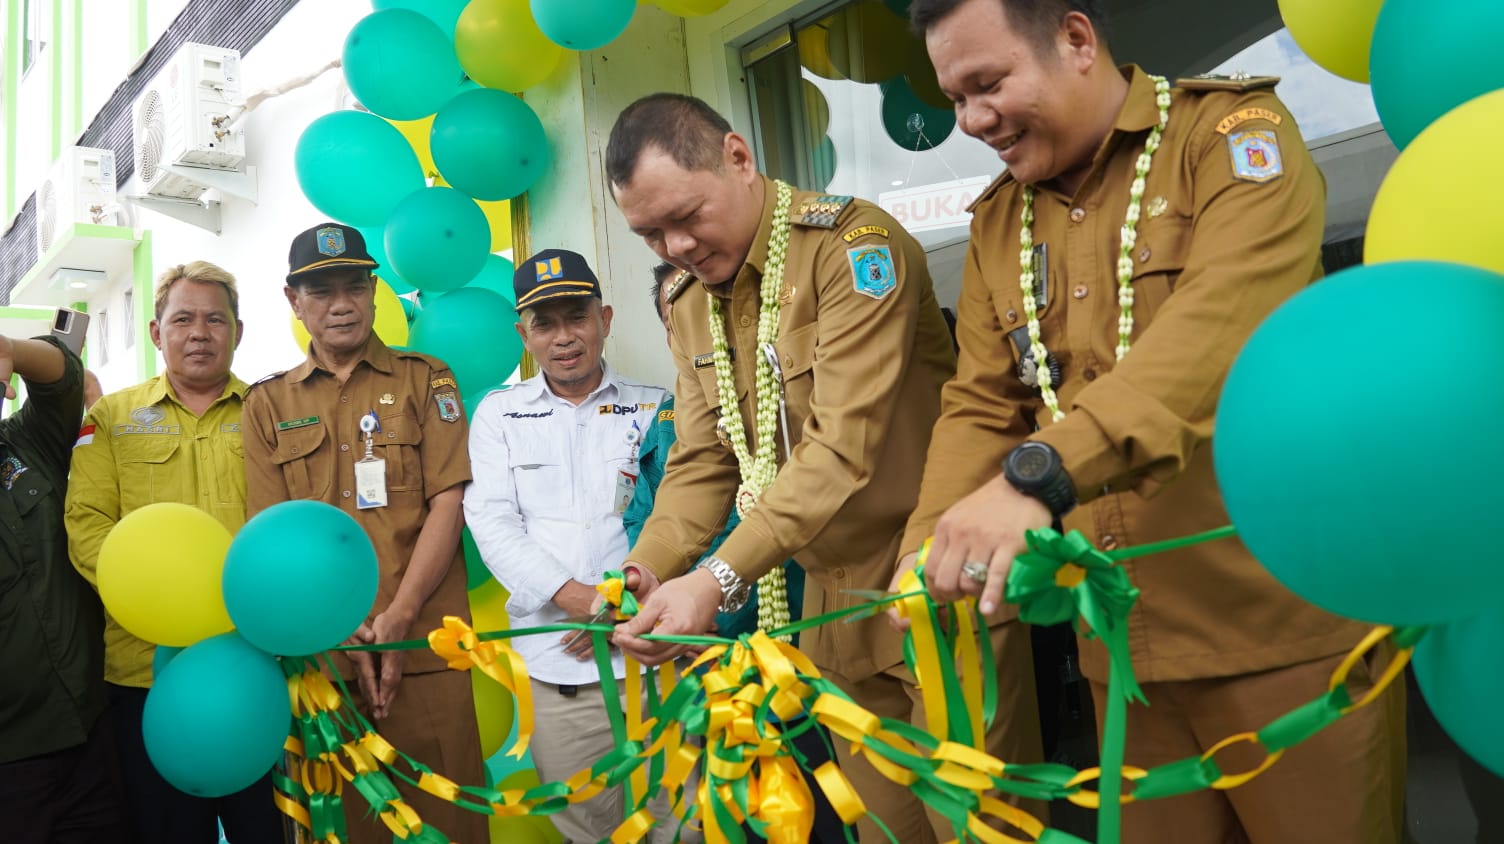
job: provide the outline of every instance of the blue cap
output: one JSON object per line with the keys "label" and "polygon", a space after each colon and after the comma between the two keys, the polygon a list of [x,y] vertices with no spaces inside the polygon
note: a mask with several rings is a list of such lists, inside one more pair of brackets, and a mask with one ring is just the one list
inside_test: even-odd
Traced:
{"label": "blue cap", "polygon": [[583,256],[572,251],[557,249],[547,249],[518,264],[514,273],[514,293],[518,312],[555,298],[592,296],[603,298],[598,279]]}

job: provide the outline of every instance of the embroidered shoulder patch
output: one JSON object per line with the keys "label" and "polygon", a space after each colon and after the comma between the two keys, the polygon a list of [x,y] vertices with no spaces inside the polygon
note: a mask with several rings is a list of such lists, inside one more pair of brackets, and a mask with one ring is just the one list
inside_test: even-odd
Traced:
{"label": "embroidered shoulder patch", "polygon": [[461,415],[460,403],[455,393],[446,392],[433,395],[438,407],[441,419],[446,422],[453,422],[458,420]]}
{"label": "embroidered shoulder patch", "polygon": [[1251,120],[1263,120],[1278,126],[1283,122],[1283,118],[1279,113],[1267,108],[1257,107],[1249,107],[1237,111],[1222,119],[1216,127],[1216,131],[1222,134],[1227,134],[1242,123]]}
{"label": "embroidered shoulder patch", "polygon": [[658,413],[658,421],[674,421],[675,417],[675,411],[671,409],[669,410],[663,410]]}
{"label": "embroidered shoulder patch", "polygon": [[890,233],[888,229],[877,225],[864,225],[851,230],[842,235],[842,239],[847,243],[851,243],[862,236],[872,235],[884,238],[890,237]]}
{"label": "embroidered shoulder patch", "polygon": [[1228,141],[1234,175],[1237,179],[1254,182],[1266,182],[1278,178],[1283,172],[1282,159],[1275,132],[1262,130],[1249,130],[1228,134]]}
{"label": "embroidered shoulder patch", "polygon": [[882,299],[896,288],[896,275],[889,246],[868,246],[848,250],[848,258],[852,269],[854,288],[857,292],[875,299]]}

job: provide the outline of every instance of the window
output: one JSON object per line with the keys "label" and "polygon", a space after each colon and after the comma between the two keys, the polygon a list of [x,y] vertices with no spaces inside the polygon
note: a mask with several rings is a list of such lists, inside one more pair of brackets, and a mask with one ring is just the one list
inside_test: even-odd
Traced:
{"label": "window", "polygon": [[108,364],[110,347],[109,334],[109,314],[107,310],[101,308],[94,323],[97,327],[95,341],[94,354],[95,360],[91,363],[96,366],[104,366]]}
{"label": "window", "polygon": [[43,40],[43,33],[47,30],[44,24],[46,0],[23,0],[22,23],[24,37],[22,48],[22,61],[21,68],[23,77],[30,71],[46,44]]}

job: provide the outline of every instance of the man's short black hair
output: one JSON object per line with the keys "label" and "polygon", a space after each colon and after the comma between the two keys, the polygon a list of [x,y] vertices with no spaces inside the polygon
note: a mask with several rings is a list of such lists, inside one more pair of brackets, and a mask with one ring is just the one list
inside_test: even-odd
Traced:
{"label": "man's short black hair", "polygon": [[[1037,52],[1043,52],[1049,48],[1064,17],[1071,12],[1080,12],[1089,19],[1099,38],[1105,42],[1105,14],[1100,0],[994,0],[1002,5],[1008,17],[1009,23],[1031,42]],[[912,0],[909,10],[911,26],[914,33],[922,38],[931,29],[968,0]]]}
{"label": "man's short black hair", "polygon": [[659,319],[662,321],[665,317],[660,294],[663,286],[669,279],[680,272],[679,268],[665,261],[660,263],[653,268],[654,279],[651,288],[652,300]]}
{"label": "man's short black hair", "polygon": [[613,187],[628,185],[643,153],[648,148],[659,149],[671,157],[678,166],[688,171],[722,171],[725,136],[733,131],[728,121],[705,102],[692,96],[672,93],[655,93],[642,98],[629,105],[618,117],[609,137],[606,154],[606,167],[608,179]]}

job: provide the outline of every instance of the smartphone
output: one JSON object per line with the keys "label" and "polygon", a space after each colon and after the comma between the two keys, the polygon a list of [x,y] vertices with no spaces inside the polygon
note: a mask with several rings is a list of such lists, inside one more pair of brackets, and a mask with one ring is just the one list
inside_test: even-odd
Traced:
{"label": "smartphone", "polygon": [[86,313],[66,308],[58,308],[52,324],[51,334],[57,338],[77,355],[81,356],[86,336],[87,328],[91,317]]}

